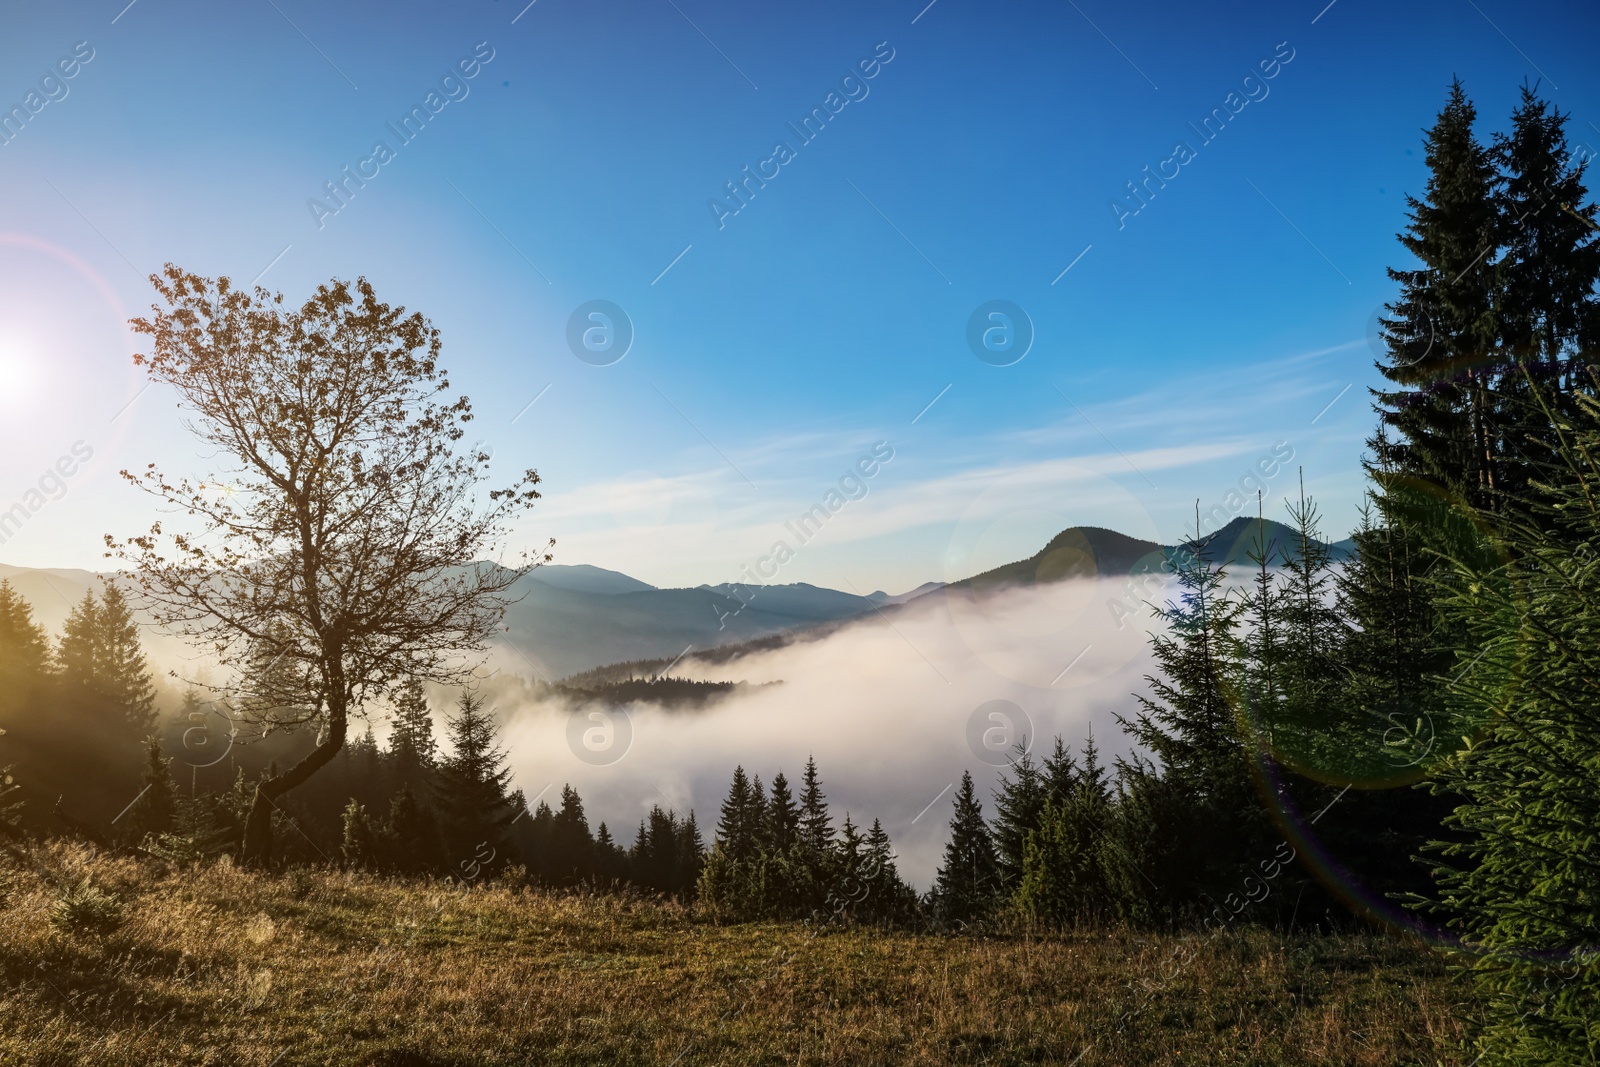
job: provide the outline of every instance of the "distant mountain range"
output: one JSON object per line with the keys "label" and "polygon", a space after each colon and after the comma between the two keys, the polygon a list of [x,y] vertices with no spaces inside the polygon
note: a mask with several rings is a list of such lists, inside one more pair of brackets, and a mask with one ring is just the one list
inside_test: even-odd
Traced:
{"label": "distant mountain range", "polygon": [[[588,565],[546,565],[519,582],[520,600],[507,611],[504,666],[547,682],[585,673],[585,681],[602,685],[649,665],[656,672],[685,656],[717,648],[782,643],[781,637],[854,619],[900,605],[946,588],[934,581],[897,596],[879,591],[863,596],[802,583],[748,587],[727,585],[661,589],[622,573]],[[954,582],[951,587],[981,593],[1095,575],[1124,575],[1137,570],[1154,569],[1180,546],[1165,546],[1098,527],[1072,527],[1055,536],[1036,555]],[[32,604],[38,621],[54,634],[86,590],[100,590],[104,577],[84,570],[18,568],[0,564],[0,575]],[[1249,557],[1260,535],[1280,562],[1298,555],[1298,538],[1291,529],[1275,521],[1238,518],[1204,540],[1212,560],[1231,566],[1250,565]],[[1354,547],[1347,539],[1328,546],[1335,560],[1348,559]],[[595,670],[619,664],[621,671]]]}

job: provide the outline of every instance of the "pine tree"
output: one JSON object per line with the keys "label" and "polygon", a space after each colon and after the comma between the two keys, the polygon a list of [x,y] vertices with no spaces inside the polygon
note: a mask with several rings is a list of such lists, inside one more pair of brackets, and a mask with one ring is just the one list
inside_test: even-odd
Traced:
{"label": "pine tree", "polygon": [[1070,793],[1049,800],[1039,828],[1027,837],[1025,859],[1015,898],[1017,909],[1023,914],[1050,924],[1062,925],[1100,921],[1110,916],[1114,910],[1108,866],[1107,835],[1112,822],[1111,793],[1091,734],[1085,741],[1083,769]]}
{"label": "pine tree", "polygon": [[146,741],[146,763],[143,775],[144,788],[129,814],[130,820],[128,830],[135,842],[141,840],[148,834],[159,834],[171,830],[176,804],[176,788],[169,771],[169,762],[165,757],[159,739],[153,736]]}
{"label": "pine tree", "polygon": [[[482,845],[494,850],[497,857],[506,851],[506,832],[521,810],[506,792],[512,774],[506,766],[506,753],[498,747],[498,727],[483,707],[483,698],[474,692],[463,692],[458,705],[458,714],[447,721],[452,753],[442,761],[437,778],[437,794],[451,853],[474,854]],[[548,813],[548,805],[540,805]]]}
{"label": "pine tree", "polygon": [[50,675],[50,655],[45,632],[34,622],[31,606],[6,580],[0,579],[0,728],[12,730],[16,742],[28,748],[42,726],[40,712],[46,683]]}
{"label": "pine tree", "polygon": [[547,865],[556,885],[574,885],[591,874],[593,867],[593,843],[580,795],[569,785],[563,785],[560,807],[554,817],[551,828],[550,855]]}
{"label": "pine tree", "polygon": [[750,783],[742,766],[738,766],[735,770],[728,794],[721,806],[716,838],[717,845],[732,860],[743,862],[754,858],[760,846],[759,828],[752,823],[752,795]]}
{"label": "pine tree", "polygon": [[[18,795],[20,788],[14,781],[11,765],[0,765],[0,840],[8,844],[21,839],[20,818],[22,803]],[[0,728],[0,737],[5,736],[5,731]]]}
{"label": "pine tree", "polygon": [[1001,777],[999,789],[994,793],[996,812],[993,832],[999,863],[1000,890],[1008,893],[1020,882],[1028,834],[1040,828],[1049,794],[1044,771],[1030,756],[1025,739],[1018,742],[1012,764],[1012,773]]}
{"label": "pine tree", "polygon": [[674,878],[674,892],[690,897],[695,893],[703,868],[705,856],[705,847],[694,812],[691,810],[686,818],[680,821],[678,825],[676,868]]}
{"label": "pine tree", "polygon": [[1199,539],[1180,550],[1174,566],[1180,598],[1157,613],[1167,624],[1167,632],[1152,635],[1151,647],[1160,675],[1146,677],[1152,694],[1136,696],[1140,709],[1132,719],[1117,716],[1130,738],[1156,761],[1152,766],[1139,757],[1118,764],[1129,820],[1118,832],[1135,835],[1120,845],[1124,873],[1157,880],[1154,864],[1168,880],[1153,896],[1124,878],[1123,886],[1157,909],[1217,891],[1249,857],[1262,853],[1267,821],[1253,786],[1253,765],[1257,753],[1241,706],[1244,674],[1239,626],[1243,606],[1226,595],[1226,572],[1210,562],[1210,545]]}
{"label": "pine tree", "polygon": [[205,794],[180,794],[175,799],[172,827],[168,832],[148,834],[143,843],[144,850],[178,866],[190,866],[201,863],[229,850],[232,846],[228,829],[218,822],[211,797]]}
{"label": "pine tree", "polygon": [[898,873],[892,842],[876,817],[865,838],[865,858],[862,875],[868,889],[865,899],[860,903],[858,913],[863,918],[883,922],[895,922],[909,920],[917,909],[917,894],[902,879]]}
{"label": "pine tree", "polygon": [[135,734],[143,734],[150,729],[155,717],[155,692],[139,636],[139,629],[125,596],[114,582],[108,582],[102,592],[97,622],[98,640],[98,679],[106,697]]}
{"label": "pine tree", "polygon": [[768,847],[773,852],[781,855],[791,853],[799,839],[800,813],[785,775],[780,771],[774,777],[766,807],[766,830],[765,837]]}
{"label": "pine tree", "polygon": [[1424,200],[1408,197],[1410,224],[1398,239],[1422,266],[1388,273],[1402,287],[1398,300],[1388,306],[1394,317],[1382,319],[1389,355],[1378,368],[1395,387],[1375,394],[1383,425],[1399,432],[1398,441],[1379,434],[1370,443],[1380,465],[1429,482],[1440,490],[1460,494],[1472,506],[1486,507],[1497,487],[1490,368],[1499,335],[1494,309],[1498,268],[1495,255],[1499,227],[1493,195],[1497,178],[1491,157],[1472,131],[1477,114],[1458,79],[1451,87],[1448,101],[1425,140],[1425,158],[1430,171]]}
{"label": "pine tree", "polygon": [[683,826],[673,814],[654,804],[647,818],[642,823],[629,857],[632,879],[635,883],[662,893],[675,894],[688,892],[694,883],[684,881],[690,873],[685,864],[686,839]]}
{"label": "pine tree", "polygon": [[388,856],[387,865],[393,869],[412,874],[432,869],[438,862],[437,829],[431,816],[408,784],[402,784],[399,790],[391,797],[389,811],[381,838]]}
{"label": "pine tree", "polygon": [[119,735],[140,736],[147,732],[154,721],[154,688],[140,643],[138,628],[124,596],[114,583],[107,583],[97,604],[91,591],[74,607],[64,626],[57,653],[63,685],[68,699],[78,702],[99,730],[115,729]]}
{"label": "pine tree", "polygon": [[389,756],[395,780],[416,789],[424,789],[437,760],[437,744],[434,736],[431,712],[420,680],[410,678],[397,696],[391,718],[392,728],[389,745]]}
{"label": "pine tree", "polygon": [[606,823],[602,820],[596,832],[595,843],[595,874],[603,886],[625,878],[627,873],[627,852],[617,844]]}
{"label": "pine tree", "polygon": [[939,915],[947,923],[970,923],[987,917],[995,906],[999,884],[998,860],[993,840],[985,822],[970,772],[965,772],[954,800],[954,812],[950,825],[950,839],[946,845],[943,865],[938,868],[934,894]]}
{"label": "pine tree", "polygon": [[[1466,748],[1440,767],[1432,784],[1460,804],[1448,821],[1457,838],[1437,846],[1445,859],[1434,874],[1443,891],[1441,904],[1472,950],[1471,966],[1485,999],[1486,1022],[1477,1036],[1479,1063],[1495,1066],[1593,1062],[1598,1051],[1594,1008],[1600,997],[1600,874],[1595,833],[1600,824],[1600,717],[1595,715],[1595,679],[1600,676],[1600,631],[1595,628],[1594,605],[1600,601],[1600,485],[1591,457],[1600,454],[1600,403],[1581,393],[1573,395],[1575,414],[1534,481],[1531,519],[1509,518],[1496,531],[1510,549],[1510,561],[1492,569],[1472,568],[1443,607],[1467,630],[1447,692],[1479,726]],[[1542,400],[1554,390],[1530,380],[1530,395]]]}
{"label": "pine tree", "polygon": [[799,825],[799,837],[801,848],[814,858],[826,855],[833,842],[834,833],[814,756],[808,756],[802,783]]}
{"label": "pine tree", "polygon": [[1341,698],[1341,650],[1348,630],[1331,596],[1335,580],[1329,547],[1321,540],[1316,501],[1305,496],[1302,482],[1299,501],[1288,505],[1295,546],[1282,571],[1283,583],[1275,620],[1280,627],[1275,670],[1278,693],[1270,707],[1252,709],[1254,721],[1265,727],[1265,740],[1277,759],[1319,780],[1351,781],[1372,734],[1355,728],[1344,718]]}

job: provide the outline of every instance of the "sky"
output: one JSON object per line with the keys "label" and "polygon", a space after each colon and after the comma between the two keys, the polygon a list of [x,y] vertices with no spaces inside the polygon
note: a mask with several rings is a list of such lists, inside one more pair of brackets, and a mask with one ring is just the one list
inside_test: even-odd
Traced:
{"label": "sky", "polygon": [[1408,265],[1394,238],[1425,178],[1420,140],[1457,75],[1479,106],[1484,137],[1504,126],[1525,79],[1570,114],[1574,148],[1600,149],[1599,11],[1580,5],[1495,0],[1131,5],[1094,0],[996,6],[958,0],[770,6],[673,0],[335,4],[272,0],[232,5],[118,0],[30,5],[8,13],[0,47],[0,108],[17,106],[0,151],[0,512],[24,501],[28,520],[0,546],[0,563],[103,569],[102,535],[136,533],[161,516],[116,473],[153,462],[176,474],[208,471],[166,387],[144,388],[126,321],[150,308],[149,275],[167,262],[304,299],[326,279],[367,276],[385,301],[424,312],[442,332],[452,384],[474,399],[473,431],[505,474],[537,467],[546,498],[515,535],[518,547],[556,538],[555,562],[608,566],[661,586],[732,581],[869,456],[879,460],[774,580],[896,592],[1030,555],[1065,525],[1103,525],[1171,544],[1267,456],[1288,457],[1265,489],[1269,516],[1304,481],[1336,538],[1357,520],[1378,308],[1395,293],[1384,268]]}

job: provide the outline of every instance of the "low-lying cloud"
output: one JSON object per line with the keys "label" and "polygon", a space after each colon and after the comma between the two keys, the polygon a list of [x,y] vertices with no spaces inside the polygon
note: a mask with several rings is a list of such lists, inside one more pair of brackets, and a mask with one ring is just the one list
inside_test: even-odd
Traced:
{"label": "low-lying cloud", "polygon": [[1031,721],[1034,753],[1047,751],[1058,733],[1076,750],[1092,729],[1105,759],[1129,751],[1113,713],[1128,714],[1150,668],[1147,627],[1117,628],[1104,605],[1123,594],[1121,577],[1063,581],[976,597],[958,589],[929,595],[899,609],[852,622],[824,636],[714,664],[687,657],[671,671],[678,678],[782,684],[748,688],[694,711],[639,704],[626,707],[627,752],[600,767],[578,756],[569,743],[570,717],[580,711],[559,698],[499,711],[516,780],[526,793],[557,803],[562,783],[574,784],[584,798],[591,827],[603,819],[624,843],[653,803],[696,814],[708,843],[735,764],[769,782],[778,770],[797,782],[808,754],[816,757],[836,822],[848,811],[858,824],[880,819],[900,852],[902,872],[922,889],[931,884],[944,845],[952,795],[963,770],[971,770],[986,801],[999,773],[972,745],[974,713],[989,701],[1013,701]]}

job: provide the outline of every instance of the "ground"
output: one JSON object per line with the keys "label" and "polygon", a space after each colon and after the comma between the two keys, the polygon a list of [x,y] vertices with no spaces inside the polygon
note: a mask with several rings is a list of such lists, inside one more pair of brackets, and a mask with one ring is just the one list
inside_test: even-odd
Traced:
{"label": "ground", "polygon": [[[1425,947],[1374,934],[1284,936],[1262,929],[1179,936],[1102,929],[1055,936],[910,933],[844,928],[816,930],[799,923],[719,925],[682,906],[629,896],[556,894],[498,885],[458,887],[327,870],[263,876],[224,863],[186,872],[55,844],[29,851],[21,865],[0,861],[0,1064],[458,1065],[950,1064],[1467,1064],[1458,1049],[1471,1010],[1466,987]],[[60,919],[59,899],[84,880],[123,903],[97,932],[92,892],[77,926]]]}

